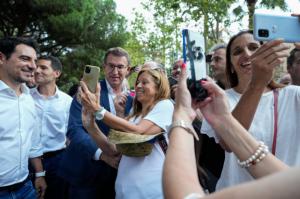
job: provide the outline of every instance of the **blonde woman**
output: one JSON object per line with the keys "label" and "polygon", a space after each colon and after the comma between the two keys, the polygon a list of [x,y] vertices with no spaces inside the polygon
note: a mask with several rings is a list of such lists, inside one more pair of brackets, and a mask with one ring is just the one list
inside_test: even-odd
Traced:
{"label": "blonde woman", "polygon": [[[166,136],[168,126],[172,123],[173,105],[169,98],[170,93],[168,81],[165,75],[161,72],[151,69],[144,69],[139,72],[135,86],[136,96],[134,100],[133,109],[132,113],[127,120],[118,117],[106,111],[102,121],[112,128],[127,132],[146,135],[151,135],[163,132]],[[163,198],[162,185],[162,170],[165,157],[164,151],[156,140],[152,151],[149,155],[142,157],[131,157],[123,155],[119,164],[117,178],[115,186],[116,194],[116,198]],[[115,150],[114,145],[110,144],[97,127],[93,113],[102,108],[98,103],[99,87],[95,95],[90,93],[83,82],[81,82],[82,90],[81,88],[82,103],[84,108],[83,115],[83,122],[87,130],[92,136],[102,150]]]}

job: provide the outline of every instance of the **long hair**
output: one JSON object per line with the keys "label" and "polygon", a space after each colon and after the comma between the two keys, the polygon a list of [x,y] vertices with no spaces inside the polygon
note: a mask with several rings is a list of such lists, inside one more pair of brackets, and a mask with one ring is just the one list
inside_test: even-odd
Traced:
{"label": "long hair", "polygon": [[[253,31],[251,30],[244,30],[231,37],[228,43],[226,50],[226,75],[230,84],[231,89],[232,88],[237,86],[239,82],[238,81],[238,77],[236,71],[234,71],[232,62],[231,61],[231,47],[234,41],[239,37],[245,34],[249,34],[253,35]],[[267,86],[271,89],[281,88],[285,86],[285,85],[277,83],[272,79]],[[260,44],[262,44],[261,42]]]}
{"label": "long hair", "polygon": [[[152,105],[148,107],[147,106],[147,111],[144,113],[142,113],[142,108],[143,110],[142,104],[138,101],[136,97],[135,98],[133,104],[133,111],[131,115],[128,117],[131,118],[140,116],[144,117],[147,113],[151,112],[150,111],[155,105],[158,102],[165,99],[169,99],[170,97],[170,90],[168,80],[165,74],[157,70],[151,69],[142,69],[138,74],[137,79],[137,81],[141,74],[146,73],[150,75],[153,79],[154,83],[155,83],[157,92],[154,98],[154,101]],[[137,86],[137,82],[136,80],[135,86]]]}

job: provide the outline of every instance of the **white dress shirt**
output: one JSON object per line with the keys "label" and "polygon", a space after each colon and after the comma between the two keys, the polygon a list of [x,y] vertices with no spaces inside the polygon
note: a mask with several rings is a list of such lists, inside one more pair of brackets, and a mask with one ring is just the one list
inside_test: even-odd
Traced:
{"label": "white dress shirt", "polygon": [[60,90],[56,87],[56,90],[54,95],[46,98],[46,97],[40,94],[37,88],[33,88],[30,92],[35,102],[35,105],[38,116],[38,120],[37,122],[39,131],[41,135],[41,139],[42,143],[43,153],[50,152],[62,149],[66,147],[66,134],[68,125],[69,113],[70,107],[72,102],[72,98],[68,95]]}
{"label": "white dress shirt", "polygon": [[21,86],[22,95],[17,96],[14,90],[0,80],[0,166],[0,187],[11,185],[25,180],[28,175],[28,159],[37,157],[42,155],[39,133],[36,128],[37,120],[37,116],[33,100],[29,92],[29,89],[24,85]]}

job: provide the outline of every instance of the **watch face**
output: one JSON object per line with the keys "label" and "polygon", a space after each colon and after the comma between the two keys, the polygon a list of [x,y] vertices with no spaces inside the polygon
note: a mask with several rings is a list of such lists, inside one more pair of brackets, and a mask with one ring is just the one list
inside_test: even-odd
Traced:
{"label": "watch face", "polygon": [[96,110],[95,116],[96,120],[102,120],[104,117],[104,115],[106,111],[102,106],[97,112]]}

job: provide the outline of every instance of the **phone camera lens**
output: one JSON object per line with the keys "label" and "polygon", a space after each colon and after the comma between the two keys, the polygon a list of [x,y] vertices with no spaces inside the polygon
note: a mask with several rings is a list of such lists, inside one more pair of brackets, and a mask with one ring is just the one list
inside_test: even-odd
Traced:
{"label": "phone camera lens", "polygon": [[87,66],[85,68],[85,73],[90,73],[91,72],[91,68]]}
{"label": "phone camera lens", "polygon": [[267,37],[265,38],[269,37],[269,31],[266,29],[259,29],[258,32],[259,37]]}

